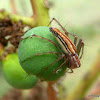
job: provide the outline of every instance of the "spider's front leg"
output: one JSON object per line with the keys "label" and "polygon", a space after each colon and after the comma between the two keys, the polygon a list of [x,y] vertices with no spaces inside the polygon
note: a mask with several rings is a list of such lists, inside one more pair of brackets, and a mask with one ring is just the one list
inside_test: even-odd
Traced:
{"label": "spider's front leg", "polygon": [[80,39],[78,44],[77,47],[77,54],[79,55],[81,51],[80,60],[82,58],[84,50],[84,41],[83,43],[82,39]]}
{"label": "spider's front leg", "polygon": [[69,34],[66,30],[60,23],[56,18],[52,18],[52,19],[48,25],[48,26],[54,21],[60,26],[67,36]]}
{"label": "spider's front leg", "polygon": [[[47,41],[51,43],[57,48],[60,53],[62,53],[62,52],[59,48],[57,44],[51,40],[38,35],[34,34],[31,36],[30,35],[31,38],[34,37],[40,38]],[[30,37],[23,38],[23,36],[21,40],[29,38]]]}
{"label": "spider's front leg", "polygon": [[60,26],[67,36],[69,34],[73,36],[74,38],[74,43],[76,47],[77,40],[77,36],[71,33],[67,32],[67,31],[60,23],[56,18],[52,18],[52,19],[48,25],[48,26],[54,21]]}

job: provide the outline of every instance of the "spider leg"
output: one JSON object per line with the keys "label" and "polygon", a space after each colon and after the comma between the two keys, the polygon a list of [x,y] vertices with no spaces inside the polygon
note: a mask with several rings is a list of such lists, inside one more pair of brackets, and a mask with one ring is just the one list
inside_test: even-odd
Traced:
{"label": "spider leg", "polygon": [[[49,75],[48,78],[54,73],[56,73],[58,70],[59,72],[59,70],[68,60],[68,59],[64,61],[57,69],[52,72],[53,73]],[[71,73],[73,73],[73,71],[70,67],[69,69],[66,70],[66,72]],[[70,68],[71,72],[68,72],[68,71]]]}
{"label": "spider leg", "polygon": [[54,51],[52,51],[48,52],[38,53],[25,59],[22,61],[20,62],[22,63],[27,60],[32,58],[36,56],[47,54],[54,54],[58,55],[58,53]]}
{"label": "spider leg", "polygon": [[[61,56],[57,58],[59,59],[57,59],[47,67],[41,72],[36,76],[40,76],[44,71],[48,70],[48,68],[49,68],[55,63],[62,59],[65,55],[61,55]],[[51,53],[49,54],[57,54],[58,56],[57,52],[54,52],[53,51],[49,52],[39,53],[24,60],[24,61],[33,57],[41,55],[47,54]],[[38,84],[39,83],[45,81],[43,80],[39,80]],[[28,77],[27,75],[26,79]],[[23,61],[22,60],[22,62],[23,62]]]}
{"label": "spider leg", "polygon": [[52,19],[48,25],[49,26],[54,20],[57,24],[58,22],[58,24],[62,29],[65,33],[67,36],[69,34],[73,36],[74,38],[74,43],[76,47],[77,40],[77,36],[71,33],[67,32],[67,30],[61,25],[57,19],[53,18]]}
{"label": "spider leg", "polygon": [[60,26],[67,36],[68,34],[68,33],[62,25],[54,18],[52,18],[52,19],[48,25],[48,26],[54,21]]}
{"label": "spider leg", "polygon": [[54,61],[47,67],[37,75],[39,76],[44,72],[47,70],[54,64],[66,56],[63,54]]}
{"label": "spider leg", "polygon": [[[66,70],[66,72],[71,73],[73,73],[73,69],[70,68]],[[70,70],[70,72],[67,71]]]}
{"label": "spider leg", "polygon": [[74,37],[74,43],[76,47],[77,40],[77,36]]}
{"label": "spider leg", "polygon": [[[32,38],[34,36],[42,39],[47,41],[51,43],[58,49],[61,54],[62,52],[55,42],[54,42],[51,40],[38,35],[34,34],[30,36]],[[23,38],[22,36],[22,40],[25,39],[29,38],[30,37]]]}
{"label": "spider leg", "polygon": [[58,68],[54,70],[47,78],[52,77],[50,76],[54,73],[57,73],[62,66],[66,63],[66,59],[59,67],[56,67]]}
{"label": "spider leg", "polygon": [[84,50],[84,44],[82,40],[83,39],[80,39],[78,44],[77,47],[77,54],[79,55],[82,50],[82,52],[80,56],[80,60],[82,58]]}
{"label": "spider leg", "polygon": [[[69,60],[69,64],[67,69],[66,72],[71,73],[73,73],[73,69],[71,68],[71,64],[72,65],[70,61]],[[70,70],[70,72],[67,71]]]}

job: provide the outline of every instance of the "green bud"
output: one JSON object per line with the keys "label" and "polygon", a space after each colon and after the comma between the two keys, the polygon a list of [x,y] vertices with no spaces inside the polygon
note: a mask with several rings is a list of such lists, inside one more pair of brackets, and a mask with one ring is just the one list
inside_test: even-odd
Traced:
{"label": "green bud", "polygon": [[[25,71],[29,74],[35,75],[41,79],[41,80],[52,81],[59,79],[62,75],[63,76],[67,67],[64,65],[59,69],[55,72],[54,71],[63,63],[63,59],[62,59],[58,61],[48,68],[48,66],[56,60],[57,60],[57,58],[61,56],[60,52],[59,51],[55,46],[55,45],[50,42],[38,37],[34,36],[31,36],[35,34],[36,35],[43,37],[47,39],[49,39],[53,41],[58,45],[58,44],[55,38],[51,32],[50,33],[49,27],[41,26],[38,27],[36,27],[32,29],[25,33],[25,35],[24,35],[22,40],[20,42],[18,52],[19,60],[21,65]],[[52,51],[56,52],[60,55],[53,54],[49,54],[51,53],[47,54],[39,55],[38,54],[47,52],[51,52]],[[38,55],[39,56],[36,56],[34,55]]]}

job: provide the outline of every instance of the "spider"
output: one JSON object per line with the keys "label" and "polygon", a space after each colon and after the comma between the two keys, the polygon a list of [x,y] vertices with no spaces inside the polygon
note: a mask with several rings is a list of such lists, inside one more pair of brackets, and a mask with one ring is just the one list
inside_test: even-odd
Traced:
{"label": "spider", "polygon": [[[49,28],[52,33],[56,38],[56,39],[61,47],[63,51],[62,54],[64,56],[65,62],[68,61],[69,61],[69,65],[68,68],[71,69],[71,74],[72,72],[73,74],[73,70],[72,69],[77,68],[81,66],[80,60],[82,57],[84,49],[84,44],[82,40],[83,39],[79,39],[78,45],[76,47],[77,39],[76,35],[73,34],[66,31],[66,30],[54,17],[50,22],[49,24],[51,24],[52,20],[53,21],[57,22],[60,27],[61,27],[64,32],[63,34],[59,29],[51,27]],[[74,43],[69,39],[68,34],[72,35],[74,38]],[[79,56],[80,52],[82,52],[80,58]]]}
{"label": "spider", "polygon": [[[35,37],[43,39],[51,43],[61,52],[61,56],[60,56],[53,62],[47,67],[36,76],[40,76],[44,71],[48,70],[51,66],[57,62],[62,59],[64,60],[62,64],[60,66],[59,65],[57,69],[52,72],[53,73],[57,72],[64,64],[69,63],[68,68],[72,70],[71,71],[70,73],[73,73],[73,69],[76,68],[80,67],[81,65],[80,60],[82,57],[84,49],[84,44],[82,40],[83,39],[79,39],[78,45],[77,42],[77,38],[76,35],[73,34],[66,31],[66,30],[54,17],[50,22],[48,26],[54,21],[61,27],[64,32],[64,33],[59,30],[59,29],[51,27],[49,27],[49,29],[54,36],[58,42],[61,48],[61,51],[58,45],[54,42],[51,40],[35,34],[34,33],[31,37],[35,36]],[[53,51],[49,52],[47,52],[35,54],[34,56],[35,56],[47,54],[54,54],[58,55],[58,53]],[[74,43],[70,40],[68,36],[69,34],[73,36],[74,38]],[[32,56],[30,57],[28,58],[21,62],[27,61],[26,60],[31,58],[32,57],[34,57]],[[25,38],[21,38],[24,39],[29,38],[27,37]],[[81,51],[81,56],[80,54]],[[77,46],[76,45],[77,43]]]}

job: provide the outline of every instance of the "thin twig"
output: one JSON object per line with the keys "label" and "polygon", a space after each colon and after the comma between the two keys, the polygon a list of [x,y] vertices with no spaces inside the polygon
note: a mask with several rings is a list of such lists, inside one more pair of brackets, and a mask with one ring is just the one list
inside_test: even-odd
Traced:
{"label": "thin twig", "polygon": [[18,13],[16,7],[15,0],[10,0],[10,3],[12,8],[12,12],[15,14],[17,14]]}

